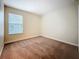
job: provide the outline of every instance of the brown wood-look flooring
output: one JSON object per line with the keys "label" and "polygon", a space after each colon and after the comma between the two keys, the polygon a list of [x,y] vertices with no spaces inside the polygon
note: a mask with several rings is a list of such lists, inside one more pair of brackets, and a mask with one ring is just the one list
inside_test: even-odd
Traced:
{"label": "brown wood-look flooring", "polygon": [[3,52],[0,59],[78,59],[79,54],[78,53],[78,48],[74,46],[66,44],[53,40],[46,38],[39,36],[41,37],[36,37],[28,40],[24,40],[12,43],[8,44],[5,45]]}

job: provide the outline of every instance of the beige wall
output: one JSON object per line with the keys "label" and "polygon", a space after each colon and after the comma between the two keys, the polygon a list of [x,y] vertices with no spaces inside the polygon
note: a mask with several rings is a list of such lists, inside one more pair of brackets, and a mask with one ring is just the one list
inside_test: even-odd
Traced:
{"label": "beige wall", "polygon": [[[40,34],[40,28],[41,16],[31,13],[23,11],[16,9],[8,7],[5,7],[5,42],[8,43],[6,42],[11,42],[15,41],[29,38],[37,36],[41,35]],[[10,35],[8,33],[8,13],[13,13],[17,14],[22,15],[24,19],[23,18],[24,26],[24,33],[20,34]]]}
{"label": "beige wall", "polygon": [[60,41],[74,45],[77,45],[78,43],[78,29],[77,25],[78,27],[77,13],[78,13],[77,10],[77,5],[75,1],[73,5],[66,6],[62,8],[60,8],[56,10],[53,11],[53,10],[50,12],[44,15],[42,19],[43,20],[42,25],[42,34],[43,36],[58,40],[59,41]]}

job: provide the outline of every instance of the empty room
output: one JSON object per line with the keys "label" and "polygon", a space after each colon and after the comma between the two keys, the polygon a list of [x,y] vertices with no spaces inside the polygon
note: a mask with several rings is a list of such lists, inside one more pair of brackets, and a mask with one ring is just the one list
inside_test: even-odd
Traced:
{"label": "empty room", "polygon": [[79,59],[79,54],[78,50],[79,46],[78,41],[79,43],[78,35],[79,31],[78,30],[78,17],[79,11],[78,13],[79,1],[77,0],[0,0],[0,59]]}

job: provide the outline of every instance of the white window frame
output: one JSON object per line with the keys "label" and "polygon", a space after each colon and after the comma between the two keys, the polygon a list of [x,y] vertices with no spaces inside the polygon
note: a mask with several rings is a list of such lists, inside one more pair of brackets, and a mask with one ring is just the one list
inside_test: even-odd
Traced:
{"label": "white window frame", "polygon": [[[23,16],[22,15],[18,15],[13,13],[9,13],[8,18],[8,28],[9,26],[8,30],[8,34],[19,34],[23,33]],[[14,28],[9,28],[12,27]]]}

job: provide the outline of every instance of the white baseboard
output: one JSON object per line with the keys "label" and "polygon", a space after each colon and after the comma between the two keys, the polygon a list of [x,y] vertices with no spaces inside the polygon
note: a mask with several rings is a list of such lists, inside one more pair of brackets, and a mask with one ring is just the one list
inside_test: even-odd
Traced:
{"label": "white baseboard", "polygon": [[61,40],[59,40],[56,38],[46,35],[40,35],[47,38],[53,39],[57,41],[59,41],[70,45],[77,46],[79,45],[74,43],[73,43]]}
{"label": "white baseboard", "polygon": [[21,39],[17,40],[13,40],[11,41],[5,42],[5,44],[18,41],[26,39],[28,39],[36,37],[41,36],[52,39],[58,41],[71,45],[78,46],[78,44],[73,43],[61,40],[58,39],[47,35],[34,35],[36,36],[32,36]]}
{"label": "white baseboard", "polygon": [[33,36],[32,36],[21,38],[19,40],[15,39],[17,40],[13,40],[5,42],[3,43],[6,44],[18,41],[23,40],[30,39],[31,38],[38,37],[40,35],[35,35]]}

